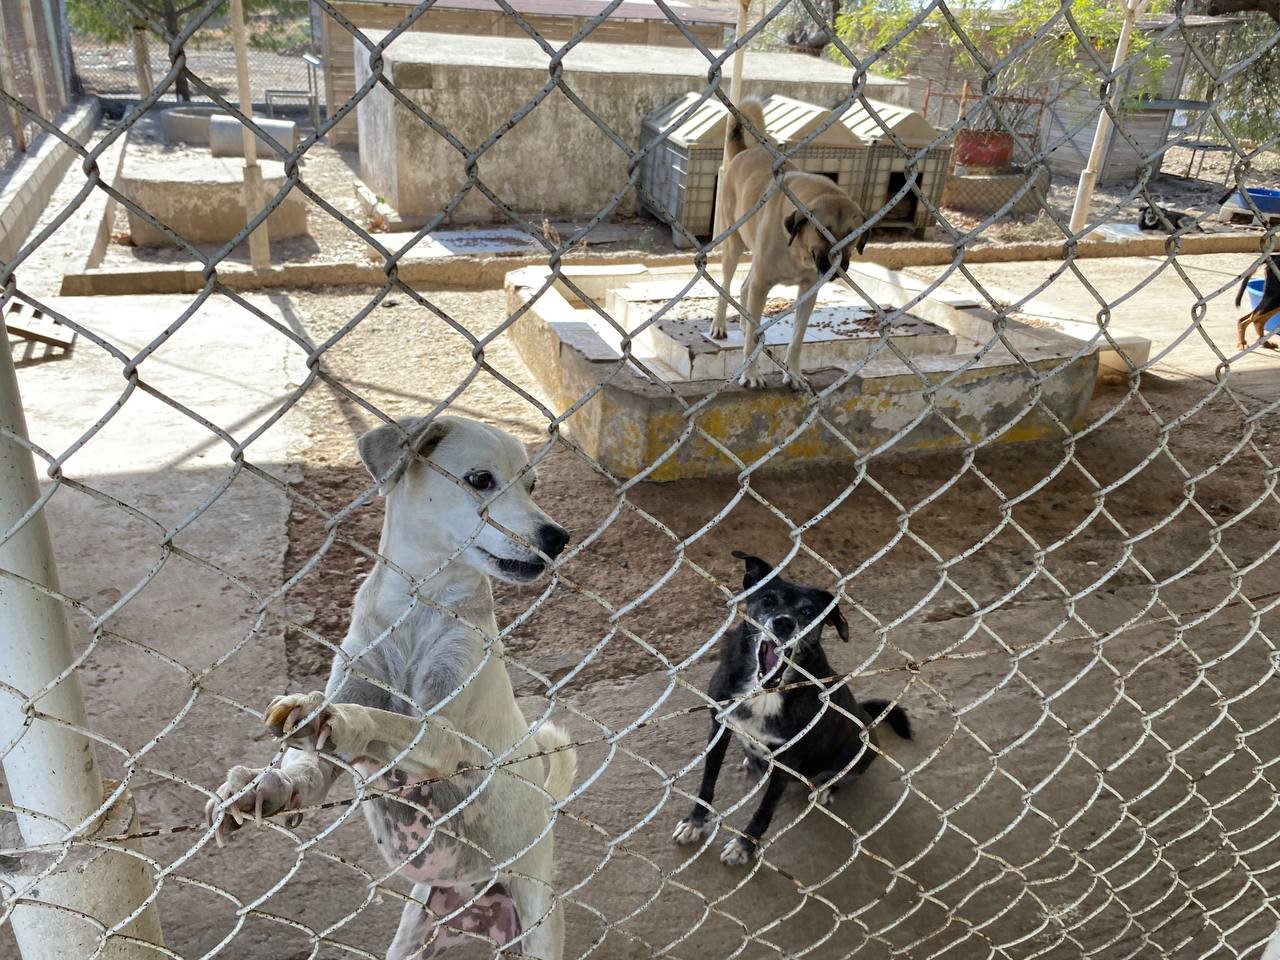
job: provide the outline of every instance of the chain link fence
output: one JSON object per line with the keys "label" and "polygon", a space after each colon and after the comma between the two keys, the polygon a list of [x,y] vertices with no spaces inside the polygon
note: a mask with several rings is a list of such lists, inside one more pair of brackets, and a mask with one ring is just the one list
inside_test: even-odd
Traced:
{"label": "chain link fence", "polygon": [[[722,51],[684,27],[679,8],[653,0],[706,67],[692,91],[742,122],[768,155],[765,186],[707,241],[646,190],[640,171],[663,137],[637,142],[573,62],[623,2],[606,3],[564,42],[548,42],[508,0],[496,2],[542,70],[521,108],[490,123],[497,88],[464,90],[471,112],[446,114],[447,73],[433,67],[425,96],[391,55],[433,5],[410,6],[387,33],[362,33],[334,3],[313,3],[357,50],[355,93],[291,150],[244,114],[189,39],[226,14],[217,0],[185,8],[176,31],[145,4],[120,3],[165,49],[152,59],[152,88],[90,147],[66,138],[25,89],[4,84],[3,107],[78,153],[84,178],[0,271],[4,316],[17,327],[51,319],[83,368],[58,388],[57,352],[16,356],[24,383],[58,398],[24,423],[13,369],[0,369],[0,508],[0,597],[10,612],[0,674],[0,740],[5,766],[2,951],[33,957],[418,957],[436,954],[564,957],[1272,958],[1280,916],[1275,555],[1280,514],[1270,420],[1278,403],[1261,329],[1235,348],[1238,272],[1199,268],[1187,253],[1208,213],[1175,223],[1144,270],[1108,287],[1085,267],[1095,226],[1167,200],[1152,190],[1168,146],[1151,147],[1113,90],[1163,38],[1177,38],[1211,83],[1205,114],[1233,155],[1232,185],[1261,225],[1247,259],[1265,267],[1277,235],[1253,176],[1278,138],[1243,143],[1213,95],[1276,48],[1280,28],[1231,64],[1210,60],[1179,10],[1115,67],[1102,27],[1069,4],[1049,8],[1016,48],[1073,38],[1094,90],[1092,106],[1022,144],[1021,183],[989,214],[958,219],[922,186],[921,165],[961,129],[963,116],[910,143],[866,91],[881,64],[934,13],[979,54],[948,7],[928,3],[876,47],[859,48],[819,4],[788,0],[753,11],[747,33]],[[764,339],[714,377],[681,376],[647,344],[696,297],[747,299],[714,262],[725,240],[783,202],[863,316],[865,349],[803,379],[769,331],[786,314],[765,303]],[[179,80],[251,129],[279,170],[229,241],[198,243],[111,177],[106,159],[172,96]],[[46,295],[40,264],[53,237],[103,197],[179,249],[199,282],[155,325],[134,299],[114,321],[105,302]],[[436,152],[405,155],[447,171],[448,199],[395,233],[338,203],[308,176],[328,130],[379,102]],[[826,51],[854,68],[828,118],[782,148],[759,135],[725,87],[735,51],[751,44],[791,22],[825,25]],[[857,105],[882,119],[879,148],[900,156],[884,203],[840,236],[781,167]],[[309,216],[369,250],[380,280],[369,288],[247,292],[285,264],[248,269],[241,244],[301,197]],[[521,237],[537,256],[507,296],[423,288],[409,268],[466,204]],[[676,270],[656,275],[640,320],[603,283],[610,264],[574,265],[592,230],[629,212],[637,196],[695,250]],[[592,149],[623,163],[601,204],[559,228],[513,194],[499,158],[503,144],[551,110],[572,111],[594,139],[563,138],[524,158],[524,178],[548,194],[567,154],[587,193]],[[1132,182],[1098,197],[1083,232],[1038,184],[1053,153],[1089,135],[1103,111],[1140,160]],[[869,236],[868,255],[896,256],[886,222],[905,200],[928,214],[946,261],[910,282],[841,257]],[[992,236],[1029,194],[1058,256],[1009,272],[1014,294],[982,279]],[[1133,308],[1163,310],[1169,283],[1179,288],[1178,322],[1141,351],[1113,320]],[[1071,347],[1047,337],[1068,327],[1036,298],[1065,277],[1091,306]],[[903,325],[941,336],[933,303],[976,312],[940,354],[918,352]],[[1012,55],[982,63],[985,79],[965,102],[1004,128],[999,80]],[[556,297],[579,312],[559,342],[527,333]],[[668,419],[638,428],[618,398],[624,386]],[[790,640],[808,624],[824,625],[827,663]],[[729,551],[753,553],[814,592],[787,595],[779,578]],[[608,346],[581,363],[567,348],[586,326]],[[1171,377],[1189,348],[1212,359],[1211,375]],[[288,542],[267,539],[255,497],[274,503]],[[698,782],[736,737],[713,799]],[[800,694],[811,712],[782,739],[770,718],[790,717]],[[52,575],[45,516],[54,515],[64,579]],[[873,416],[859,421],[844,404],[884,392]],[[527,442],[521,445],[443,414],[482,419]],[[549,378],[584,368],[591,383],[568,392]],[[269,367],[280,389],[250,390],[242,378]],[[965,393],[996,367],[1002,393]],[[738,385],[761,362],[766,392]],[[765,830],[759,814],[794,779]],[[742,652],[713,680],[720,649]],[[177,454],[147,449],[173,430]]]}
{"label": "chain link fence", "polygon": [[[67,51],[61,40],[61,5],[55,2],[41,3],[36,0],[15,0],[0,9],[0,86],[37,110],[46,118],[55,119],[71,100],[71,75],[67,67]],[[26,151],[41,130],[20,112],[6,109],[0,113],[0,171],[6,170]]]}
{"label": "chain link fence", "polygon": [[[72,0],[70,39],[80,80],[86,92],[108,102],[131,103],[144,97],[170,64],[170,38],[201,4],[158,0],[130,10],[127,6]],[[317,49],[307,3],[289,0],[276,4],[249,4],[248,22],[250,74],[254,104],[277,111],[306,113],[309,89],[314,81],[304,55]],[[210,102],[209,89],[224,97],[236,99],[235,55],[225,2],[181,43],[185,71],[163,91],[160,102]],[[201,82],[193,85],[188,74],[199,77]]]}

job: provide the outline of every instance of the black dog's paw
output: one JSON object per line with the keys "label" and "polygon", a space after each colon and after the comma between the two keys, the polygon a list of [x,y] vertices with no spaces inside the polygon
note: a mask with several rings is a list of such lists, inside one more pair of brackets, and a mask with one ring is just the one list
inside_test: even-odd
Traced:
{"label": "black dog's paw", "polygon": [[676,843],[682,845],[689,845],[699,842],[707,836],[709,829],[705,817],[698,817],[691,815],[680,821],[672,834],[672,840]]}
{"label": "black dog's paw", "polygon": [[757,855],[758,847],[753,841],[741,836],[733,836],[724,846],[720,855],[720,861],[729,866],[743,866],[749,863]]}

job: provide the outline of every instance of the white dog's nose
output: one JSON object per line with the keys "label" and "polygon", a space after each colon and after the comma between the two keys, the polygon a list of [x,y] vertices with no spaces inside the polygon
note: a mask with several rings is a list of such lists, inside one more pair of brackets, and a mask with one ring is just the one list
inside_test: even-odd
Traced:
{"label": "white dog's nose", "polygon": [[561,553],[570,539],[569,533],[558,525],[546,524],[539,528],[537,542],[539,549],[549,557],[553,559]]}

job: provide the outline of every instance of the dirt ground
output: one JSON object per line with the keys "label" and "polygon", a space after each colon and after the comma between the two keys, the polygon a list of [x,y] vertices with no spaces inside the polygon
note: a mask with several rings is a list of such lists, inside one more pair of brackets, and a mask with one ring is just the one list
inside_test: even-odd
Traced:
{"label": "dirt ground", "polygon": [[[118,627],[199,670],[234,648],[236,660],[207,679],[238,704],[204,697],[156,750],[173,780],[137,783],[149,826],[197,824],[204,799],[184,782],[213,788],[230,762],[265,762],[273,748],[250,709],[269,692],[320,687],[368,563],[351,545],[376,548],[382,510],[373,496],[331,530],[330,519],[372,486],[354,454],[356,437],[375,422],[364,401],[393,416],[424,413],[437,403],[514,431],[541,465],[537,499],[574,537],[556,580],[496,593],[510,669],[528,716],[545,708],[549,682],[579,749],[581,791],[557,826],[558,881],[567,901],[568,956],[701,958],[1023,958],[1252,956],[1274,927],[1276,611],[1275,369],[1251,357],[1253,380],[1214,381],[1192,312],[1193,296],[1120,302],[1143,271],[1168,270],[1154,261],[1077,265],[1106,276],[1117,325],[1159,316],[1155,367],[1137,382],[1104,381],[1091,401],[1088,430],[1068,440],[911,457],[875,456],[865,467],[635,487],[603,474],[547,430],[553,411],[505,338],[494,334],[508,314],[502,293],[421,291],[422,304],[398,291],[380,305],[371,289],[326,289],[265,296],[296,334],[324,349],[317,377],[280,424],[269,468],[287,465],[290,506],[280,562],[264,546],[241,561],[270,588],[301,575],[284,597],[284,638],[238,633],[218,621],[248,604],[205,569],[171,568],[162,606],[128,606]],[[750,872],[729,871],[715,858],[722,835],[704,849],[675,849],[667,839],[695,786],[705,720],[696,713],[740,574],[733,548],[788,562],[788,576],[840,590],[853,641],[827,647],[860,695],[895,697],[911,712],[917,735],[909,744],[886,737],[885,758],[829,812],[811,811],[793,790],[776,819],[764,861]],[[322,836],[302,863],[295,838],[264,828],[218,852],[185,833],[148,840],[147,851],[175,870],[162,902],[169,945],[180,955],[251,959],[382,955],[399,909],[390,895],[364,901],[376,859],[357,821]],[[153,661],[106,648],[83,668],[95,725],[115,742],[143,746],[153,734],[118,690],[149,686]],[[118,393],[119,364],[85,346],[48,388],[49,421],[67,428]],[[62,524],[81,546],[75,597],[91,598],[126,563],[103,564],[103,520],[91,503]],[[215,491],[220,472],[193,470],[206,448],[145,471],[181,489],[148,493],[147,510],[172,509]],[[756,786],[737,768],[726,771],[718,799],[728,825],[744,823]],[[1239,258],[1182,258],[1178,266],[1233,290]],[[1003,264],[986,267],[1005,288],[1027,289],[1056,265]],[[258,515],[228,497],[214,527],[218,549]],[[236,392],[214,346],[173,357]],[[155,709],[167,723],[192,694],[188,674],[175,671]],[[20,284],[49,285],[61,249],[53,244],[21,271]],[[111,543],[136,567],[158,549],[150,528]],[[93,384],[103,399],[64,413],[66,394]],[[221,347],[253,365],[253,334],[239,333]],[[190,622],[207,627],[196,652],[183,631]],[[330,825],[323,814],[303,824],[308,841]],[[254,914],[235,909],[279,885]],[[350,187],[335,161],[333,196]],[[1228,335],[1215,302],[1212,336]],[[177,368],[173,389],[196,389]],[[113,448],[126,460],[130,435]]]}
{"label": "dirt ground", "polygon": [[[788,575],[832,588],[842,577],[854,642],[833,652],[842,668],[859,673],[859,691],[899,697],[918,721],[922,742],[890,752],[908,768],[897,815],[865,797],[839,815],[876,831],[872,807],[908,831],[941,829],[936,847],[885,855],[887,868],[951,884],[942,850],[1001,902],[1025,905],[1042,884],[1063,907],[1075,943],[1160,944],[1165,956],[1194,956],[1213,934],[1178,890],[1159,894],[1172,875],[1212,886],[1215,903],[1245,882],[1232,865],[1215,881],[1207,863],[1261,864],[1258,850],[1218,832],[1215,823],[1247,823],[1265,808],[1266,787],[1244,768],[1277,756],[1269,699],[1275,590],[1271,556],[1280,509],[1263,478],[1271,475],[1275,433],[1248,396],[1226,397],[1203,381],[1149,374],[1136,391],[1120,381],[1103,384],[1090,407],[1091,430],[1075,440],[912,458],[877,457],[862,476],[850,468],[760,478],[623,487],[556,442],[549,443],[538,389],[502,337],[485,344],[480,366],[455,324],[482,338],[506,315],[499,293],[424,292],[430,311],[397,294],[395,306],[376,308],[325,354],[324,371],[392,416],[423,412],[461,386],[450,412],[477,415],[518,434],[541,461],[538,500],[573,536],[573,552],[552,587],[498,588],[498,614],[518,690],[534,697],[559,680],[558,697],[598,719],[610,711],[608,691],[648,690],[663,677],[703,678],[740,572],[729,551],[744,548],[776,562],[798,544]],[[374,500],[337,527],[339,542],[325,551],[326,516],[369,490],[369,479],[353,456],[354,440],[371,418],[342,391],[318,382],[301,403],[308,445],[290,521],[286,574],[316,564],[289,593],[288,665],[294,690],[323,684],[331,643],[341,642],[352,593],[369,566],[343,539],[375,548],[382,513]],[[335,334],[369,303],[369,293],[333,290],[292,296],[304,329],[316,344]],[[619,774],[616,763],[574,809],[616,836],[641,810],[603,784]],[[858,935],[877,928],[865,913],[875,902],[861,867],[830,882],[834,897],[852,897]],[[1035,797],[1031,816],[1066,846],[1031,856],[1018,845],[1043,832],[1006,804],[1029,789]],[[645,910],[611,956],[640,956],[662,921]],[[1239,943],[1268,929],[1248,894],[1224,911],[1243,925],[1226,940]],[[662,725],[663,750],[696,754],[697,725],[686,719]],[[674,799],[638,842],[646,857],[670,859],[661,836],[678,814]],[[613,917],[626,914],[613,881],[597,878],[580,895]],[[1054,957],[1073,955],[1051,932],[1063,918],[1042,904],[1037,942]],[[570,878],[601,841],[566,826]],[[956,931],[955,915],[942,922],[924,897],[908,930]],[[802,868],[780,844],[781,902],[795,896]],[[1011,873],[987,875],[987,853],[1008,842]],[[961,807],[941,828],[917,806]],[[1138,892],[1103,905],[1100,890],[1125,882]],[[688,869],[723,879],[711,850]],[[709,948],[732,936],[714,921],[701,928]],[[967,917],[967,900],[954,890],[939,899]],[[972,935],[950,956],[977,956]],[[889,831],[890,844],[929,843]],[[1095,799],[1085,815],[1072,807],[1091,792]],[[869,938],[866,954],[899,938]],[[728,780],[727,799],[750,785]],[[999,911],[982,899],[973,917]],[[1021,906],[991,928],[1006,930]],[[845,956],[828,944],[813,956]],[[657,891],[636,878],[634,895]],[[901,864],[922,857],[919,874]]]}
{"label": "dirt ground", "polygon": [[[1224,431],[1221,419],[1242,420],[1229,399],[1208,400],[1203,414],[1171,431],[1163,454],[1159,425],[1203,401],[1206,387],[1151,379],[1139,395],[1118,384],[1099,391],[1090,415],[1108,416],[1108,429],[1085,438],[1076,448],[1076,462],[1060,465],[1053,480],[1028,494],[1061,457],[1050,445],[982,451],[968,467],[960,454],[872,464],[864,481],[839,471],[752,480],[753,495],[740,499],[735,481],[643,485],[620,493],[618,484],[555,443],[545,453],[539,499],[580,541],[601,532],[563,572],[583,590],[556,590],[537,618],[511,635],[512,650],[574,666],[584,636],[608,632],[608,606],[621,607],[671,571],[675,551],[730,584],[737,578],[729,550],[747,547],[774,559],[788,553],[794,528],[820,516],[805,532],[795,574],[831,581],[809,550],[846,572],[859,571],[849,593],[867,603],[867,629],[903,616],[936,589],[922,610],[927,616],[971,613],[968,595],[981,607],[1016,587],[1036,553],[1030,542],[1053,544],[1091,516],[1097,490],[1107,488],[1107,512],[1122,518],[1131,535],[1173,514],[1178,518],[1131,545],[1131,558],[1108,579],[1108,588],[1144,582],[1143,567],[1162,580],[1188,541],[1205,536],[1212,523],[1243,512],[1256,496],[1256,471],[1265,469],[1251,447],[1231,455],[1243,425]],[[400,295],[392,308],[379,307],[326,354],[325,371],[391,415],[419,414],[445,398],[447,388],[476,377],[451,404],[453,412],[479,414],[516,432],[536,450],[546,445],[546,419],[504,379],[536,397],[540,391],[502,339],[485,346],[485,369],[475,368],[467,342],[445,322]],[[587,673],[613,677],[662,668],[696,648],[708,624],[723,616],[724,594],[685,562],[652,601],[616,622],[624,631]],[[354,439],[369,419],[356,403],[320,383],[301,401],[310,425],[301,492],[329,510],[348,504],[369,485],[354,455]],[[1046,556],[1046,572],[1016,592],[1021,599],[1059,595],[1050,577],[1078,588],[1123,556],[1125,536],[1099,517]],[[351,590],[367,562],[353,550],[336,546],[290,596],[311,615],[310,625],[335,642],[344,633]],[[315,343],[332,336],[368,302],[367,293],[301,293],[292,297]],[[438,310],[479,337],[506,315],[501,293],[425,293]],[[291,520],[290,564],[301,565],[325,539],[324,514],[297,503]],[[1280,514],[1268,501],[1231,526],[1225,544],[1269,539]],[[381,517],[375,501],[355,514],[339,533],[374,547]],[[300,640],[290,659],[297,676],[319,677],[327,668],[327,654]],[[939,561],[959,555],[1002,524],[1001,502],[992,485],[1013,501],[1002,531],[939,581]],[[910,521],[936,554],[898,534],[899,513],[931,498]],[[1197,509],[1186,509],[1182,472],[1211,471],[1195,489]],[[502,590],[502,609],[513,615],[533,598],[528,591]],[[1254,426],[1253,443],[1270,442],[1266,422]],[[546,627],[551,622],[575,625],[574,637]],[[1153,458],[1135,477],[1121,479],[1148,454]],[[711,531],[701,534],[702,525],[727,509]],[[427,369],[437,390],[423,388]]]}

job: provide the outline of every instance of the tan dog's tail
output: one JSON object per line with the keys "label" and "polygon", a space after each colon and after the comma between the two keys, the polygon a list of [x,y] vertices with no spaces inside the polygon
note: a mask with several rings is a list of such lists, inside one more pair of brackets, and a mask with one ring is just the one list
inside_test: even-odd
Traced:
{"label": "tan dog's tail", "polygon": [[551,722],[543,722],[534,733],[534,739],[540,750],[547,754],[549,770],[544,785],[555,801],[560,801],[569,793],[573,786],[577,771],[576,751],[568,746],[571,742],[568,732],[561,727]]}
{"label": "tan dog's tail", "polygon": [[[738,114],[733,114],[730,119],[729,137],[725,159],[726,163],[742,151],[758,144],[756,137],[746,131]],[[762,101],[756,97],[749,97],[742,101],[737,110],[762,137],[766,131]]]}

